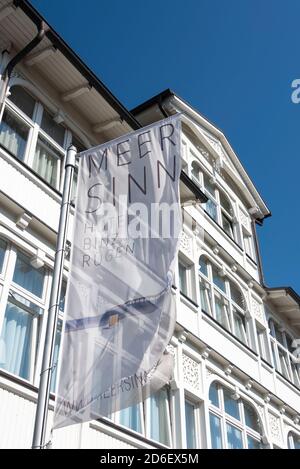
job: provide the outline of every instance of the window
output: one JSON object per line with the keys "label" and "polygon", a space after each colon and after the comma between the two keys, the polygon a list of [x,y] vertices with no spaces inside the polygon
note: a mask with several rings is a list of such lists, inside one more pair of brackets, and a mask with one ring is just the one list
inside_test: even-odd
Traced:
{"label": "window", "polygon": [[296,435],[295,433],[290,432],[288,436],[288,445],[289,449],[300,449],[300,435]]}
{"label": "window", "polygon": [[269,319],[270,338],[273,362],[273,364],[277,371],[299,388],[300,388],[300,373],[299,364],[295,363],[294,349],[292,346],[293,339],[291,335],[280,327],[273,319]]}
{"label": "window", "polygon": [[209,200],[203,204],[204,209],[209,216],[222,227],[225,232],[233,239],[241,244],[240,238],[239,229],[236,225],[236,221],[232,204],[229,198],[225,193],[216,183],[213,175],[209,174],[201,168],[201,166],[194,160],[191,166],[191,176],[194,181],[199,184]]}
{"label": "window", "polygon": [[31,266],[30,259],[28,256],[18,251],[17,256],[16,264],[13,277],[13,282],[37,296],[41,297],[43,293],[44,273],[44,269],[36,269]]}
{"label": "window", "polygon": [[143,402],[122,410],[115,415],[117,422],[133,430],[143,434],[145,437],[150,438],[167,446],[172,446],[171,427],[171,421],[169,403],[169,389],[165,387],[160,390],[155,394],[150,397]]}
{"label": "window", "polygon": [[244,248],[246,253],[251,259],[255,260],[256,256],[255,255],[255,251],[253,243],[253,238],[251,234],[243,228],[242,227],[243,236]]}
{"label": "window", "polygon": [[185,413],[186,435],[186,447],[189,449],[193,449],[197,448],[196,431],[196,421],[195,417],[196,409],[194,404],[187,400],[185,400]]}
{"label": "window", "polygon": [[211,316],[227,330],[237,337],[242,342],[247,345],[250,345],[250,339],[251,335],[249,329],[250,325],[247,319],[247,307],[244,295],[239,287],[233,282],[225,277],[218,267],[211,263],[205,256],[201,256],[199,260],[199,280],[200,294],[201,310],[205,313]]}
{"label": "window", "polygon": [[12,272],[12,278],[1,280],[1,284],[6,284],[6,288],[2,290],[2,294],[8,295],[2,299],[6,304],[2,319],[0,326],[0,367],[7,371],[31,382],[36,382],[35,369],[40,333],[41,319],[46,306],[44,298],[45,282],[46,273],[44,268],[38,269],[34,268],[30,263],[31,257],[28,255],[16,249],[10,243],[0,240],[0,261],[6,258],[8,271]]}
{"label": "window", "polygon": [[2,120],[0,126],[0,143],[3,147],[20,160],[24,160],[25,153],[29,131],[29,127],[11,111],[9,109],[5,109]]}
{"label": "window", "polygon": [[271,363],[271,362],[268,343],[267,332],[264,328],[263,330],[260,325],[256,324],[256,328],[258,345],[258,351],[260,356],[269,363]]}
{"label": "window", "polygon": [[5,255],[6,250],[7,246],[7,243],[3,240],[0,237],[0,272],[4,271],[3,270],[3,267]]}
{"label": "window", "polygon": [[186,264],[183,260],[179,259],[178,264],[179,280],[179,284],[180,292],[185,296],[191,299],[192,300],[194,300],[195,296],[195,285],[193,271],[192,266]]}
{"label": "window", "polygon": [[[66,128],[60,123],[56,122],[55,117],[29,94],[26,89],[19,86],[15,86],[10,89],[11,93],[6,103],[2,121],[0,125],[0,145],[17,158],[25,163],[29,166],[47,183],[57,190],[61,190],[62,180],[62,162],[64,158],[66,148],[70,143],[72,138],[76,140]],[[82,151],[82,145],[77,140],[78,151]],[[74,174],[76,180],[77,169]]]}
{"label": "window", "polygon": [[183,263],[179,262],[179,284],[180,290],[183,294],[187,296],[188,292],[187,285],[187,269],[185,265]]}
{"label": "window", "polygon": [[209,391],[210,405],[210,424],[211,446],[214,449],[253,449],[251,448],[259,449],[262,447],[261,442],[261,428],[258,415],[254,407],[247,402],[240,398],[232,391],[220,385],[219,383],[213,382]]}

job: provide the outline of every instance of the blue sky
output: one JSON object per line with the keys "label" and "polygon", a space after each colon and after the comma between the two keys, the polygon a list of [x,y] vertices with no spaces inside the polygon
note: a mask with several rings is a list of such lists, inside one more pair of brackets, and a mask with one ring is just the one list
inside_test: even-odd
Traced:
{"label": "blue sky", "polygon": [[126,0],[101,1],[97,0],[32,0],[32,4],[45,16],[48,21],[128,109],[169,87],[191,104],[223,130],[272,212],[273,217],[265,220],[263,227],[258,229],[261,246],[266,283],[270,286],[290,285],[300,293],[300,279],[299,275],[300,257],[299,243],[300,235],[299,205],[300,199],[300,105],[291,102],[291,82],[300,76],[299,32],[300,0],[184,0]]}

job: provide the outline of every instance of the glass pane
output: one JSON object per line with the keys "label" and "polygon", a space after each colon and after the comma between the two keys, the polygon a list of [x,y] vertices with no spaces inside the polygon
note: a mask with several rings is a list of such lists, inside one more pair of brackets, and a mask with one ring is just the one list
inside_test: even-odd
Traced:
{"label": "glass pane", "polygon": [[221,429],[221,425],[220,418],[211,413],[210,414],[210,423],[211,441],[211,445],[212,449],[221,449],[222,447]]}
{"label": "glass pane", "polygon": [[248,427],[251,428],[256,431],[259,432],[260,430],[259,420],[256,412],[254,408],[246,403],[244,401],[243,406],[244,406],[245,422]]}
{"label": "glass pane", "polygon": [[199,269],[200,273],[201,273],[207,277],[208,277],[208,267],[206,258],[203,256],[201,256],[199,260]]}
{"label": "glass pane", "polygon": [[232,392],[225,390],[224,391],[224,402],[225,412],[238,420],[240,420],[240,416],[239,409],[238,401],[233,399],[231,396]]}
{"label": "glass pane", "polygon": [[194,179],[196,179],[197,182],[200,182],[200,169],[198,165],[196,164],[192,164],[192,170],[191,172]]}
{"label": "glass pane", "polygon": [[275,336],[276,338],[280,344],[284,345],[283,335],[281,331],[279,330],[279,326],[275,323],[274,322],[274,326]]}
{"label": "glass pane", "polygon": [[224,280],[219,274],[216,268],[214,266],[212,270],[213,274],[213,281],[216,286],[224,292],[226,292],[225,282]]}
{"label": "glass pane", "polygon": [[209,398],[211,402],[211,404],[217,407],[219,407],[219,405],[218,386],[216,382],[215,382],[211,384],[209,391]]}
{"label": "glass pane", "polygon": [[0,366],[6,370],[19,376],[25,379],[29,379],[30,367],[30,355],[32,343],[32,326],[33,316],[26,311],[10,302],[7,303],[0,341]]}
{"label": "glass pane", "polygon": [[65,304],[65,300],[67,284],[64,280],[62,283],[60,299],[59,308],[60,312],[64,312]]}
{"label": "glass pane", "polygon": [[262,448],[261,443],[260,441],[255,439],[252,437],[248,435],[247,436],[248,449],[260,449]]}
{"label": "glass pane", "polygon": [[210,216],[212,218],[217,222],[217,207],[216,203],[215,203],[210,199],[209,198],[207,202],[203,204],[205,210]]}
{"label": "glass pane", "polygon": [[61,156],[47,141],[41,137],[39,137],[35,151],[33,166],[34,171],[38,174],[53,187],[57,187],[57,181],[58,173],[57,175],[58,167],[58,161]]}
{"label": "glass pane", "polygon": [[278,351],[281,367],[281,373],[288,379],[290,379],[288,368],[286,352],[285,354],[278,346]]}
{"label": "glass pane", "polygon": [[150,398],[151,418],[150,420],[151,424],[151,438],[160,442],[166,445],[170,444],[169,438],[168,425],[168,415],[167,411],[168,399],[167,390],[163,389],[157,393]]}
{"label": "glass pane", "polygon": [[228,449],[242,449],[243,447],[242,436],[242,432],[238,429],[230,424],[226,424],[227,433],[227,437]]}
{"label": "glass pane", "polygon": [[234,234],[233,225],[232,221],[223,213],[222,214],[222,224],[223,228],[228,235],[232,238],[234,238]]}
{"label": "glass pane", "polygon": [[205,173],[203,173],[203,177],[204,185],[205,189],[212,195],[215,197],[215,185],[210,182],[211,176],[209,176]]}
{"label": "glass pane", "polygon": [[51,392],[55,392],[55,389],[57,377],[57,373],[59,354],[60,346],[61,342],[62,330],[62,322],[60,319],[58,322],[55,340],[54,350],[53,359],[53,368],[52,372],[50,390]]}
{"label": "glass pane", "polygon": [[0,272],[2,272],[3,268],[4,259],[7,246],[7,244],[4,240],[0,239]]}
{"label": "glass pane", "polygon": [[222,300],[218,298],[215,294],[215,312],[216,320],[224,327],[228,330],[230,329],[228,319],[228,311],[226,306],[224,305]]}
{"label": "glass pane", "polygon": [[230,293],[232,301],[236,303],[241,309],[245,310],[246,308],[244,296],[243,294],[237,286],[231,282],[230,283]]}
{"label": "glass pane", "polygon": [[11,153],[19,159],[23,161],[25,152],[29,132],[29,128],[19,119],[12,113],[11,113],[7,108],[4,112],[1,124],[0,125],[0,144],[4,147]]}
{"label": "glass pane", "polygon": [[230,201],[226,195],[223,192],[219,191],[220,203],[221,206],[228,214],[232,215],[232,207]]}
{"label": "glass pane", "polygon": [[133,430],[140,433],[142,432],[140,406],[138,405],[134,405],[136,406],[129,407],[120,411],[120,424],[132,429]]}
{"label": "glass pane", "polygon": [[180,291],[186,295],[187,295],[187,270],[185,266],[180,263],[179,264],[179,281]]}
{"label": "glass pane", "polygon": [[234,309],[233,310],[234,332],[235,336],[241,341],[245,343],[247,343],[246,329],[246,322],[244,317],[239,312]]}
{"label": "glass pane", "polygon": [[186,436],[187,448],[192,449],[197,447],[196,444],[196,438],[195,417],[195,410],[194,405],[187,401],[185,401],[185,414],[186,432]]}
{"label": "glass pane", "polygon": [[64,142],[64,140],[65,128],[60,124],[58,124],[54,121],[52,116],[45,110],[44,110],[41,124],[41,128],[61,146],[63,146]]}
{"label": "glass pane", "polygon": [[200,287],[200,294],[201,310],[208,314],[211,314],[211,302],[210,291],[207,289],[206,289],[204,285],[200,282],[199,289]]}
{"label": "glass pane", "polygon": [[9,100],[11,101],[29,117],[32,118],[35,105],[35,99],[23,88],[19,86],[15,86],[11,88],[10,93]]}
{"label": "glass pane", "polygon": [[17,258],[14,272],[13,281],[25,289],[37,296],[42,297],[43,290],[44,274],[44,268],[36,269],[31,266],[29,257],[19,252],[17,254]]}

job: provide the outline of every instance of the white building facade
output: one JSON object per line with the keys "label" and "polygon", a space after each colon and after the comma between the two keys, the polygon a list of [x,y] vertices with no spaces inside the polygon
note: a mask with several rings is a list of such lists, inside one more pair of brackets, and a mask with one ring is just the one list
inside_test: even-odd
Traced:
{"label": "white building facade", "polygon": [[[168,89],[129,113],[50,27],[35,47],[16,64],[4,90],[8,63],[39,31],[42,19],[27,1],[0,0],[0,59],[1,89],[5,91],[1,105],[0,142],[0,448],[27,448],[31,446],[36,403],[52,276],[66,149],[73,142],[80,150],[101,143],[178,112],[183,115],[181,200],[183,212],[183,231],[174,288],[176,299],[177,325],[169,348],[175,359],[174,377],[166,388],[134,408],[124,410],[107,419],[66,427],[49,435],[55,396],[51,394],[47,440],[51,439],[53,448],[300,448],[300,371],[294,350],[300,330],[300,297],[289,287],[269,288],[264,285],[255,226],[271,214],[222,132]],[[69,263],[67,255],[55,353],[55,364],[58,357]],[[52,392],[55,386],[56,366],[52,378]],[[72,229],[72,207],[69,234]]]}

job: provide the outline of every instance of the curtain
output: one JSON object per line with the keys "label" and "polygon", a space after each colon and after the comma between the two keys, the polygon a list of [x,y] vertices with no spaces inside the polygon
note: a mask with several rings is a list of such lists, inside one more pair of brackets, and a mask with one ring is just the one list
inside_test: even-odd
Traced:
{"label": "curtain", "polygon": [[41,141],[40,138],[36,147],[34,160],[33,165],[33,169],[46,181],[54,187],[56,186],[57,168],[57,157],[54,156]]}
{"label": "curtain", "polygon": [[228,450],[229,449],[241,449],[243,448],[242,435],[241,431],[239,430],[235,427],[227,423],[226,425],[227,431]]}
{"label": "curtain", "polygon": [[19,252],[18,253],[14,272],[13,281],[25,289],[29,291],[35,295],[41,298],[43,291],[44,269],[37,270],[30,265],[30,260],[26,256]]}
{"label": "curtain", "polygon": [[2,121],[0,127],[0,144],[4,146],[5,148],[19,159],[22,160],[24,157],[27,141],[29,129],[17,119],[10,113],[6,110],[4,113]]}
{"label": "curtain", "polygon": [[28,380],[30,371],[30,357],[32,334],[32,326],[33,316],[19,307],[9,302],[8,303],[6,309],[2,331],[0,341],[1,344],[0,349],[0,366],[6,370]]}
{"label": "curtain", "polygon": [[187,448],[190,449],[196,448],[196,439],[195,418],[195,409],[193,405],[187,401],[185,401],[185,412],[186,432],[186,436]]}
{"label": "curtain", "polygon": [[162,443],[166,445],[170,444],[168,432],[168,416],[167,411],[168,399],[167,390],[163,389],[151,397],[150,396],[151,428],[151,438]]}

